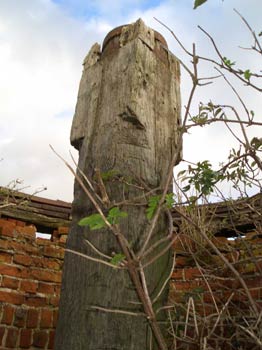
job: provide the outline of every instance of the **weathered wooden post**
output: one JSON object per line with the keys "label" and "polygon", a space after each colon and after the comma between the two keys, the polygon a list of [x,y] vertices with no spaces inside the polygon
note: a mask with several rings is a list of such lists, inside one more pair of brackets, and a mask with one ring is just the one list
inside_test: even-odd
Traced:
{"label": "weathered wooden post", "polygon": [[[134,197],[141,196],[150,189],[159,188],[163,185],[172,156],[177,150],[177,130],[180,118],[179,64],[175,57],[168,52],[166,42],[160,34],[145,26],[142,19],[133,24],[116,28],[108,34],[104,41],[102,51],[97,43],[93,46],[84,61],[84,67],[71,134],[71,142],[79,151],[79,167],[96,186],[98,170],[102,175],[111,203],[126,202],[120,207],[128,213],[128,217],[121,221],[120,228],[133,250],[137,252],[143,243],[149,224],[145,211],[145,197],[139,202],[131,204]],[[142,316],[132,316],[117,312],[97,311],[92,306],[97,306],[110,310],[127,310],[134,313],[143,312],[127,270],[114,269],[99,263],[87,260],[68,251],[65,257],[58,326],[56,333],[56,350],[144,350],[149,349],[150,330],[146,318]],[[86,238],[100,251],[110,256],[114,253],[118,253],[120,248],[114,235],[106,229],[91,231],[78,225],[79,219],[96,212],[76,180],[74,193],[73,212],[73,221],[66,248],[97,258],[102,258],[85,242]],[[170,270],[170,250],[145,269],[147,283],[151,297],[157,295]],[[167,234],[168,222],[163,213],[156,227],[150,244]],[[157,307],[166,303],[167,292],[163,292]],[[108,210],[105,204],[104,211]]]}

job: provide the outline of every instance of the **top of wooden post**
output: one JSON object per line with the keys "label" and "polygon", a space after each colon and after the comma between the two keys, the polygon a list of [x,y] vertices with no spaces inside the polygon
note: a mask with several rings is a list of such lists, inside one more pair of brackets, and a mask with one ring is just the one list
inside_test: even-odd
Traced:
{"label": "top of wooden post", "polygon": [[123,25],[115,28],[107,34],[103,42],[102,49],[102,56],[107,55],[112,53],[116,50],[124,46],[129,42],[137,38],[141,40],[164,62],[166,58],[166,54],[168,50],[168,46],[166,41],[162,35],[158,32],[146,26],[144,22],[140,18],[137,21],[128,25]]}
{"label": "top of wooden post", "polygon": [[[112,44],[113,39],[118,38],[118,40],[124,30],[128,30],[132,28],[136,25],[145,26],[144,22],[140,19],[139,20],[132,24],[128,25],[122,25],[111,30],[106,36],[103,42],[102,51],[104,51],[108,44]],[[155,40],[160,42],[164,47],[169,48],[165,39],[160,33],[155,30],[150,29],[152,30],[154,34]]]}

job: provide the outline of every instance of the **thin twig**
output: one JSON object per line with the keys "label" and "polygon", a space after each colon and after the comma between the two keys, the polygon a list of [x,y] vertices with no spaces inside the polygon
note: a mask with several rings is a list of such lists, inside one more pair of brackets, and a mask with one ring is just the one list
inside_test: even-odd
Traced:
{"label": "thin twig", "polygon": [[94,246],[89,240],[85,239],[84,242],[88,245],[99,255],[109,260],[113,260],[111,259],[113,258],[103,253]]}
{"label": "thin twig", "polygon": [[176,262],[176,253],[174,253],[172,266],[170,272],[168,276],[164,282],[159,292],[155,298],[153,299],[152,304],[154,304],[158,299],[164,290],[168,282],[169,282],[174,270]]}
{"label": "thin twig", "polygon": [[78,252],[74,250],[68,249],[68,247],[65,251],[79,256],[84,258],[88,260],[103,264],[110,267],[114,269],[124,269],[124,268],[117,265],[114,265],[103,260],[92,257],[83,253]]}
{"label": "thin twig", "polygon": [[91,310],[89,309],[100,311],[107,313],[113,313],[126,315],[131,316],[141,317],[141,316],[145,317],[147,316],[143,313],[137,313],[125,310],[117,309],[111,309],[98,306],[94,306],[92,305],[88,307],[87,306],[87,310]]}

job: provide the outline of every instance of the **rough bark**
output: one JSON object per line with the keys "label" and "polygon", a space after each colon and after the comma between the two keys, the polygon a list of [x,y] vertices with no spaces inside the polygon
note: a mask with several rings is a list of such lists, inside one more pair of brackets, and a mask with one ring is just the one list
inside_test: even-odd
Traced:
{"label": "rough bark", "polygon": [[[84,62],[84,67],[71,134],[71,142],[79,151],[79,166],[90,179],[95,180],[95,168],[103,173],[114,170],[117,175],[105,182],[110,201],[121,201],[139,196],[146,192],[142,185],[150,189],[162,186],[173,154],[176,150],[177,131],[180,115],[179,66],[177,61],[157,38],[157,34],[140,20],[133,24],[120,28],[106,41],[102,53],[98,44],[93,45]],[[144,350],[149,348],[150,331],[145,317],[95,311],[89,307],[94,305],[106,308],[143,312],[127,271],[112,268],[86,260],[71,253],[66,253],[63,275],[58,327],[57,326],[55,350]],[[83,241],[88,239],[105,254],[111,255],[119,252],[119,246],[115,237],[106,229],[94,231],[78,226],[78,220],[96,211],[76,181],[75,183],[73,209],[72,216],[73,220],[67,243],[68,248],[93,256],[96,254]],[[122,209],[128,212],[128,217],[121,221],[120,228],[136,253],[143,243],[149,223],[145,214],[145,206],[123,206]],[[145,270],[150,296],[155,297],[170,271],[170,252],[168,252]],[[167,234],[167,219],[162,215],[153,235],[151,243]],[[165,290],[156,307],[166,303],[167,292]]]}

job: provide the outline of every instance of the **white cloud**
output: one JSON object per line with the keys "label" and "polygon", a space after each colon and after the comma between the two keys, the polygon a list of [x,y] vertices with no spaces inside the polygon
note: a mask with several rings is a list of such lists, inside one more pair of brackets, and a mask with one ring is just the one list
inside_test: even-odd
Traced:
{"label": "white cloud", "polygon": [[[82,0],[74,1],[68,0],[67,8],[55,4],[50,0],[0,0],[0,64],[1,68],[0,91],[0,159],[5,158],[1,163],[1,185],[5,185],[14,178],[23,178],[33,189],[43,185],[48,187],[47,197],[72,200],[72,176],[48,148],[49,142],[65,157],[69,148],[69,135],[81,72],[81,63],[91,45],[97,41],[101,43],[109,30],[113,27],[133,21],[141,17],[151,26],[162,33],[168,41],[170,49],[178,56],[184,57],[182,52],[170,34],[152,18],[155,16],[171,27],[189,49],[194,41],[201,53],[210,55],[212,47],[203,34],[195,28],[199,24],[212,33],[227,56],[249,67],[259,67],[258,58],[245,51],[236,49],[237,45],[247,46],[252,39],[238,17],[231,11],[235,5],[259,31],[261,7],[261,0],[251,0],[248,4],[243,0],[208,2],[196,11],[192,10],[192,1],[176,0],[164,1],[159,5],[145,11],[139,10],[139,6],[146,1],[114,1],[110,6],[103,0],[95,1],[96,11],[90,12],[89,16],[79,16],[74,18],[70,12],[70,6],[81,6],[82,11],[86,2]],[[210,158],[216,163],[226,156],[229,143],[229,139],[223,127],[201,129],[193,132],[191,136],[185,138],[185,156],[193,160]],[[212,97],[216,98],[216,102],[230,102],[235,104],[236,100],[229,88],[225,84],[203,88],[196,97],[206,101]],[[250,109],[261,111],[261,97],[245,88],[243,92]],[[183,78],[182,88],[183,102],[185,104],[190,82]],[[201,70],[206,73],[206,65]],[[252,132],[257,134],[258,128]]]}
{"label": "white cloud", "polygon": [[[72,200],[72,177],[58,159],[54,157],[48,146],[51,142],[60,152],[65,153],[70,148],[69,135],[81,71],[81,63],[89,48],[96,39],[101,40],[105,34],[106,30],[104,23],[95,23],[88,28],[84,22],[79,22],[67,16],[56,6],[49,1],[30,1],[16,2],[12,1],[0,3],[1,8],[0,17],[0,64],[2,68],[0,84],[0,104],[0,156],[5,159],[1,164],[1,185],[5,185],[12,179],[18,177],[24,179],[33,189],[43,184],[49,188],[45,196]],[[96,34],[97,25],[101,27],[100,34]],[[60,182],[62,173],[64,181]]]}

